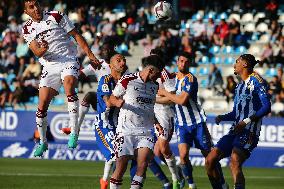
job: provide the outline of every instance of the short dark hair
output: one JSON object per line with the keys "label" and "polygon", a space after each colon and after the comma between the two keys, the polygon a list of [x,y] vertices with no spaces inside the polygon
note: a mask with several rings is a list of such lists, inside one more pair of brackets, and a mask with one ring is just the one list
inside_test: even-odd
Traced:
{"label": "short dark hair", "polygon": [[22,4],[25,10],[25,4],[28,2],[37,1],[39,0],[22,0]]}
{"label": "short dark hair", "polygon": [[254,67],[258,62],[259,64],[259,60],[256,60],[254,56],[251,54],[243,54],[239,57],[243,60],[246,61],[246,62],[250,68],[254,68]]}
{"label": "short dark hair", "polygon": [[191,64],[193,57],[190,53],[189,53],[185,51],[183,51],[178,54],[179,57],[182,56],[188,59]]}
{"label": "short dark hair", "polygon": [[165,54],[164,53],[160,47],[157,47],[155,48],[150,51],[150,55],[157,55],[161,57],[162,58],[163,58]]}
{"label": "short dark hair", "polygon": [[142,65],[143,67],[152,66],[158,68],[160,70],[162,70],[165,66],[165,62],[157,55],[151,55],[142,59]]}

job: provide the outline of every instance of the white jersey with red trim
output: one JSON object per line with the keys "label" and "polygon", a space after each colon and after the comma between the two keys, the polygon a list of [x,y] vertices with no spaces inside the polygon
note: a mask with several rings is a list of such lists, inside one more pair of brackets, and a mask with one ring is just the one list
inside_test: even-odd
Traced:
{"label": "white jersey with red trim", "polygon": [[109,64],[103,59],[99,59],[100,62],[102,62],[101,67],[102,68],[98,69],[93,68],[91,64],[88,65],[80,71],[83,73],[84,73],[85,76],[95,75],[97,79],[97,81],[100,81],[100,78],[105,75],[109,75],[111,72]]}
{"label": "white jersey with red trim", "polygon": [[126,135],[149,135],[153,127],[154,121],[154,106],[157,92],[158,88],[158,83],[150,81],[145,83],[141,78],[139,72],[132,74],[128,74],[122,77],[117,84],[113,92],[113,96],[124,98],[125,102],[120,110],[118,121],[117,131]]}
{"label": "white jersey with red trim", "polygon": [[[163,88],[169,92],[175,92],[175,75],[168,72],[167,70],[163,69],[162,73],[161,71],[161,76],[157,81],[159,84],[159,88]],[[173,105],[161,104],[156,103],[154,109],[155,109],[155,113],[161,113],[161,111],[169,116],[173,116],[174,114],[174,112]],[[158,98],[158,95],[157,96]]]}
{"label": "white jersey with red trim", "polygon": [[72,62],[76,61],[77,49],[75,45],[70,38],[70,35],[68,35],[68,32],[72,31],[75,27],[66,15],[57,11],[50,11],[48,12],[44,11],[42,20],[40,22],[36,22],[30,19],[23,25],[22,32],[24,38],[28,45],[34,40],[38,41],[39,43],[43,40],[48,41],[48,50],[39,60],[42,65],[55,64],[68,62]]}

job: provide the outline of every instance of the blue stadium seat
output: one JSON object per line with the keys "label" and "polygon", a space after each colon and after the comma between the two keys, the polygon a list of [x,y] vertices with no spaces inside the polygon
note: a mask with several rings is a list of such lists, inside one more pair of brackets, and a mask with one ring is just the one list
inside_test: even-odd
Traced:
{"label": "blue stadium seat", "polygon": [[226,59],[225,57],[224,64],[229,65],[235,64],[234,63],[235,61],[233,57],[227,57]]}
{"label": "blue stadium seat", "polygon": [[11,84],[12,80],[17,77],[16,76],[14,73],[10,73],[7,77],[6,80],[8,84]]}
{"label": "blue stadium seat", "polygon": [[220,52],[220,47],[218,46],[214,46],[216,45],[212,46],[209,50],[209,53],[214,54],[212,55],[217,54]]}
{"label": "blue stadium seat", "polygon": [[232,46],[225,46],[222,51],[223,54],[229,54],[234,53],[234,50]]}
{"label": "blue stadium seat", "polygon": [[235,53],[235,54],[239,54],[237,55],[242,54],[243,54],[247,52],[247,48],[244,46],[240,46],[236,48]]}
{"label": "blue stadium seat", "polygon": [[206,67],[202,67],[204,68],[200,68],[199,73],[200,76],[207,76],[209,72],[209,69]]}
{"label": "blue stadium seat", "polygon": [[228,17],[227,13],[223,12],[224,13],[219,14],[217,18],[219,20],[223,19],[227,20],[228,18]]}
{"label": "blue stadium seat", "polygon": [[197,73],[197,69],[193,67],[189,68],[189,70],[192,74],[196,75]]}
{"label": "blue stadium seat", "polygon": [[222,60],[220,57],[213,57],[210,62],[213,64],[221,64]]}
{"label": "blue stadium seat", "polygon": [[208,84],[208,80],[207,79],[203,79],[202,81],[201,79],[200,86],[202,88],[206,88]]}
{"label": "blue stadium seat", "polygon": [[276,75],[277,75],[277,70],[274,68],[270,68],[265,72],[265,76],[268,77],[272,77]]}
{"label": "blue stadium seat", "polygon": [[52,105],[58,105],[56,106],[64,105],[65,101],[63,98],[57,97],[53,99],[55,100],[52,101]]}
{"label": "blue stadium seat", "polygon": [[198,63],[201,64],[206,64],[204,65],[209,64],[209,58],[207,56],[203,56],[199,61]]}

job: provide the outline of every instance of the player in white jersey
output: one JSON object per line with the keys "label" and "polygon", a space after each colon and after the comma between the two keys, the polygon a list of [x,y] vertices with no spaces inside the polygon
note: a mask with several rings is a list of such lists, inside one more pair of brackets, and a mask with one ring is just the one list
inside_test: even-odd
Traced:
{"label": "player in white jersey", "polygon": [[[117,157],[116,164],[116,168],[110,180],[110,188],[113,189],[121,188],[123,176],[126,170],[128,162],[134,156],[137,161],[137,170],[135,175],[132,180],[131,187],[133,189],[143,187],[143,183],[148,165],[151,158],[154,145],[154,139],[151,132],[155,122],[154,111],[154,107],[158,85],[155,81],[159,77],[164,66],[164,62],[156,55],[152,55],[145,58],[144,67],[141,72],[136,73],[123,76],[116,86],[111,97],[114,100],[124,102],[120,110],[119,114],[116,139],[115,140],[115,152]],[[160,134],[162,129],[161,127],[160,127]]]}
{"label": "player in white jersey", "polygon": [[268,86],[264,79],[253,71],[254,66],[258,63],[253,55],[249,54],[242,54],[236,61],[234,65],[234,70],[235,74],[240,76],[241,81],[237,86],[235,92],[234,107],[232,112],[222,115],[216,116],[216,124],[218,124],[222,121],[232,121],[232,126],[228,134],[224,135],[218,142],[214,149],[209,154],[206,159],[206,163],[207,173],[210,178],[215,176],[212,170],[219,161],[220,160],[225,157],[231,157],[230,166],[231,171],[234,183],[234,189],[245,189],[245,179],[242,170],[242,166],[249,157],[251,153],[258,143],[260,132],[263,117],[269,113],[271,109],[270,96],[268,92]]}
{"label": "player in white jersey", "polygon": [[[162,135],[156,130],[156,134],[158,138],[155,144],[154,152],[156,156],[161,157],[167,165],[172,175],[173,185],[173,189],[180,189],[180,183],[178,182],[182,178],[179,178],[178,171],[176,163],[175,158],[170,148],[169,142],[171,139],[174,129],[174,110],[173,103],[166,98],[165,97],[161,97],[157,95],[156,102],[154,108],[155,116],[157,120],[163,129]],[[159,83],[159,88],[163,88],[169,92],[175,92],[175,74],[170,74],[166,69],[162,69],[161,76],[157,79],[158,85]],[[152,55],[155,54],[163,58],[163,52],[158,48],[156,48],[151,50],[150,54]]]}
{"label": "player in white jersey", "polygon": [[36,113],[36,121],[40,136],[40,143],[34,153],[34,156],[41,156],[48,148],[46,137],[47,123],[47,113],[48,107],[53,97],[57,95],[60,87],[63,84],[68,100],[68,110],[70,118],[69,124],[72,129],[68,143],[68,147],[76,149],[78,137],[78,98],[75,90],[80,66],[77,60],[77,49],[74,43],[71,41],[70,36],[74,38],[90,59],[93,66],[96,67],[100,65],[100,63],[94,55],[85,40],[77,31],[74,26],[65,14],[55,11],[46,12],[42,10],[37,0],[24,0],[24,12],[31,17],[23,26],[22,31],[23,36],[29,47],[36,56],[40,58],[39,60],[43,67],[39,88],[39,100],[38,109]]}

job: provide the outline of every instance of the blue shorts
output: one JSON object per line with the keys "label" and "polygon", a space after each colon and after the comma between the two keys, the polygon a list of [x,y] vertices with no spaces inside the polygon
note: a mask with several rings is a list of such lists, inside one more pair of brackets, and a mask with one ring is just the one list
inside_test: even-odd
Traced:
{"label": "blue shorts", "polygon": [[189,126],[179,126],[179,125],[176,127],[177,129],[178,140],[179,144],[186,143],[190,146],[188,147],[193,147],[193,141],[195,146],[195,147],[201,150],[203,150],[210,151],[213,145],[213,144],[210,133],[209,132],[207,128],[206,123],[198,123],[200,124]]}
{"label": "blue shorts", "polygon": [[247,130],[246,130],[241,133],[237,135],[235,134],[231,131],[226,135],[225,135],[220,139],[216,145],[217,148],[221,150],[224,154],[225,157],[227,157],[231,156],[232,150],[235,147],[245,152],[247,156],[247,158],[249,157],[253,149],[257,146],[259,138],[253,133]]}
{"label": "blue shorts", "polygon": [[115,154],[113,146],[115,135],[115,127],[110,127],[112,126],[106,127],[102,125],[105,125],[101,122],[95,125],[95,131],[96,143],[102,154],[104,154],[104,156],[106,159],[108,161],[114,157],[115,155]]}

